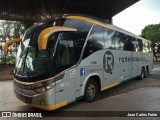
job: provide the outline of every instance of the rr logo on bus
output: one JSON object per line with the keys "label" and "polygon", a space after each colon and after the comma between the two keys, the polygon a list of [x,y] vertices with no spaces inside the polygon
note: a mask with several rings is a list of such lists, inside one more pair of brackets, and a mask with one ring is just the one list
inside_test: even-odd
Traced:
{"label": "rr logo on bus", "polygon": [[111,73],[113,69],[114,65],[114,59],[113,54],[109,51],[108,51],[104,54],[103,61],[103,65],[104,69],[106,72],[107,73]]}

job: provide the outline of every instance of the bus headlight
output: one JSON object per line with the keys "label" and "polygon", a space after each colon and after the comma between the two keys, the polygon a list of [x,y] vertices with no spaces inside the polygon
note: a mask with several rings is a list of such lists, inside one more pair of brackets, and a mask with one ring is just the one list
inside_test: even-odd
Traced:
{"label": "bus headlight", "polygon": [[55,83],[53,83],[47,86],[42,87],[34,90],[34,92],[38,93],[39,94],[47,91],[55,87]]}

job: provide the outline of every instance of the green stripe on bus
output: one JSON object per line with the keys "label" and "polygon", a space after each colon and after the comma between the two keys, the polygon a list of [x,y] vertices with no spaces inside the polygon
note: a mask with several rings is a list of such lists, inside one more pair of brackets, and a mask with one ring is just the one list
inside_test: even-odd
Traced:
{"label": "green stripe on bus", "polygon": [[139,75],[134,77],[121,81],[121,83],[125,83],[126,82],[134,79],[135,78],[139,77]]}
{"label": "green stripe on bus", "polygon": [[80,100],[84,98],[84,96],[80,96],[76,98],[76,101]]}

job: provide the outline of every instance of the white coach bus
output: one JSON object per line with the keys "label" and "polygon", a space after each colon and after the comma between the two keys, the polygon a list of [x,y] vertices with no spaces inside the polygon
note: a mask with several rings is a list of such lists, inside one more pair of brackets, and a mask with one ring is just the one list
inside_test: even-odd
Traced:
{"label": "white coach bus", "polygon": [[12,43],[19,42],[20,43],[16,59],[16,63],[14,73],[14,92],[18,99],[35,107],[45,110],[54,110],[75,101],[83,98],[86,102],[91,102],[95,100],[99,92],[108,89],[128,80],[138,77],[142,80],[152,70],[153,64],[153,56],[151,42],[124,30],[91,17],[87,17],[82,15],[63,15],[57,17],[51,18],[33,25],[25,32],[23,39],[14,39],[6,43],[4,51],[7,55],[8,48]]}

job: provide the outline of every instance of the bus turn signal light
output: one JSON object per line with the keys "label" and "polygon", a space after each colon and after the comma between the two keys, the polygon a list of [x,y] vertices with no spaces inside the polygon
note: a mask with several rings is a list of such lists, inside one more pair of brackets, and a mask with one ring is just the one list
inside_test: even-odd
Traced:
{"label": "bus turn signal light", "polygon": [[7,55],[9,46],[13,44],[14,43],[18,43],[22,42],[22,39],[18,38],[19,39],[13,39],[6,42],[4,48],[4,54]]}

